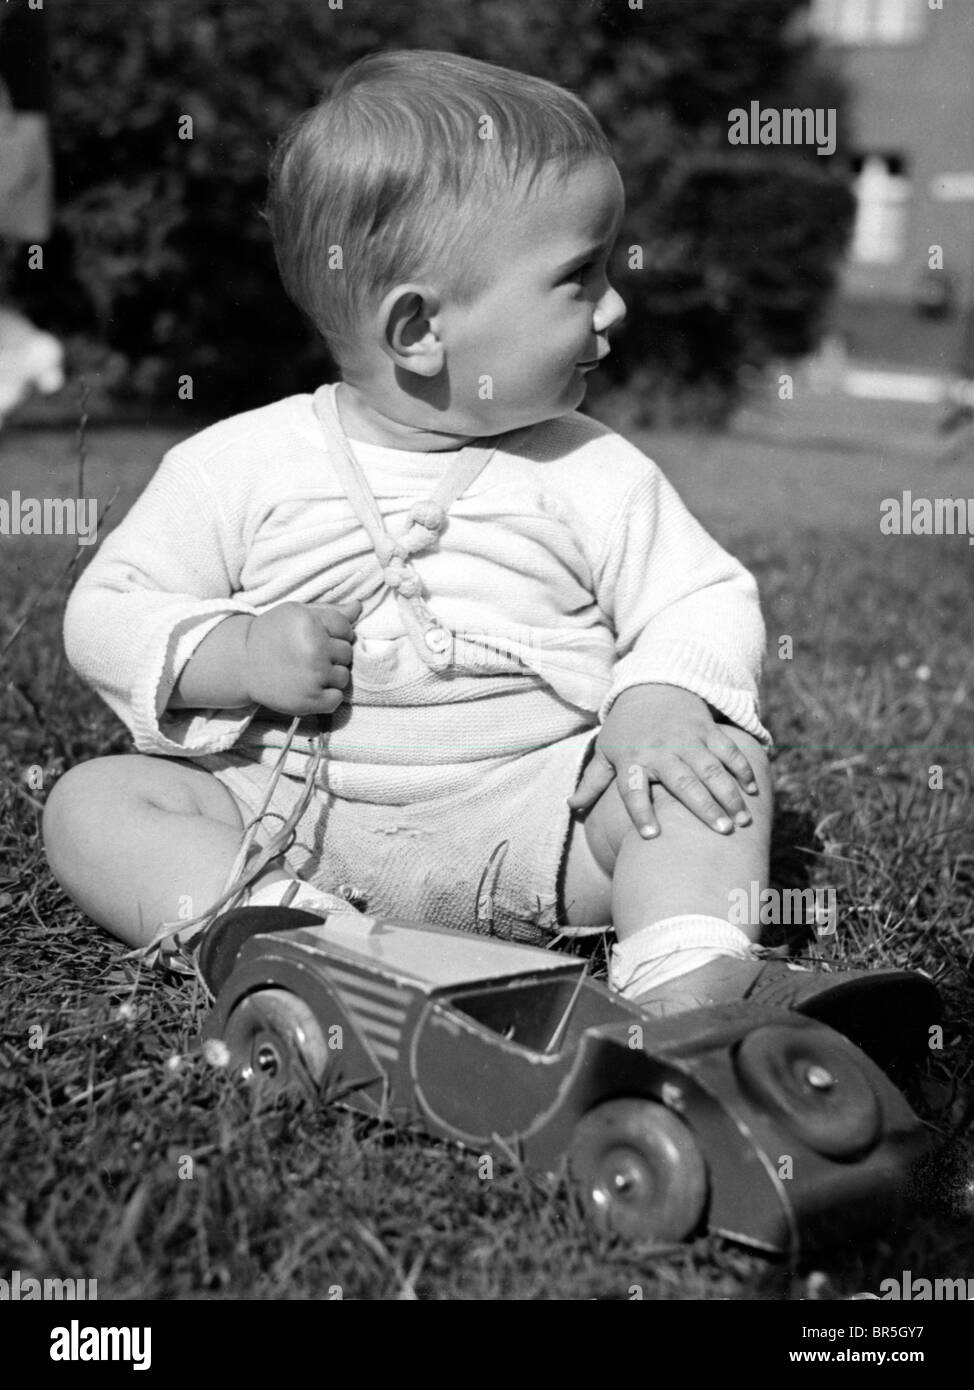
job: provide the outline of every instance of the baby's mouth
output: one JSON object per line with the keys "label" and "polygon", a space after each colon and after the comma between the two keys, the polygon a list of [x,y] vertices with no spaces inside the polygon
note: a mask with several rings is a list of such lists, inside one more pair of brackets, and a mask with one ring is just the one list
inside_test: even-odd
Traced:
{"label": "baby's mouth", "polygon": [[591,369],[599,366],[601,363],[609,354],[610,349],[606,348],[604,352],[600,353],[596,357],[577,363],[577,367],[581,369]]}

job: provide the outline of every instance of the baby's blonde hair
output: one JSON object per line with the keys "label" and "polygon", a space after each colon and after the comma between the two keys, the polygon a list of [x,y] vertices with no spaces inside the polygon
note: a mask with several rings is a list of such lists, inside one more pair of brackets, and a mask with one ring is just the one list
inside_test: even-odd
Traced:
{"label": "baby's blonde hair", "polygon": [[311,318],[339,362],[353,355],[363,314],[394,284],[436,270],[441,287],[462,303],[469,303],[484,289],[472,250],[490,238],[491,218],[516,186],[526,192],[547,167],[564,175],[590,158],[611,158],[610,146],[593,115],[579,98],[547,81],[452,53],[408,50],[369,55],[347,69],[326,99],[297,119],[285,132],[272,155],[267,213],[280,274],[291,299]]}

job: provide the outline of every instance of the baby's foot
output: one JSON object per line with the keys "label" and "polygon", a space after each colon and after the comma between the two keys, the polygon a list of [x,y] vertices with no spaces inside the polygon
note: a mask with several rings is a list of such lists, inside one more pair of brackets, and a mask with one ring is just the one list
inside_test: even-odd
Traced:
{"label": "baby's foot", "polygon": [[698,1008],[745,1001],[771,1008],[793,1009],[841,1032],[879,1061],[921,1054],[929,1043],[930,1029],[939,1024],[942,1015],[938,992],[932,982],[919,973],[892,969],[862,970],[811,970],[776,959],[742,960],[730,957],[720,957],[631,1001],[652,1017],[664,1018]]}
{"label": "baby's foot", "polygon": [[720,956],[705,964],[652,989],[631,1001],[650,1016],[662,1018],[704,1007],[740,1002],[745,999],[763,965],[759,960],[744,960],[727,956]]}

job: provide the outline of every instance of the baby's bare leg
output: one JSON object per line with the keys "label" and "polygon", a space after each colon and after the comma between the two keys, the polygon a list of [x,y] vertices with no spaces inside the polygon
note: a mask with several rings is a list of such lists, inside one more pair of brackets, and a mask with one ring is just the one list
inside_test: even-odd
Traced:
{"label": "baby's bare leg", "polygon": [[[743,795],[753,823],[726,836],[716,833],[660,786],[653,787],[653,804],[662,834],[654,840],[644,840],[635,829],[615,779],[582,821],[573,822],[564,867],[563,898],[571,925],[613,923],[619,941],[655,922],[689,914],[728,920],[735,903],[734,890],[749,890],[752,882],[764,889],[768,876],[772,802],[771,778],[766,754],[756,740],[731,725],[722,726],[748,757],[759,786],[758,796]],[[760,927],[738,921],[734,922],[755,941]]]}
{"label": "baby's bare leg", "polygon": [[[45,808],[43,827],[45,847],[52,872],[64,890],[87,915],[133,947],[148,943],[162,922],[184,920],[206,910],[220,895],[239,849],[246,814],[229,791],[207,771],[186,761],[131,754],[101,758],[72,768],[54,787]],[[282,869],[270,869],[261,881],[289,877]]]}

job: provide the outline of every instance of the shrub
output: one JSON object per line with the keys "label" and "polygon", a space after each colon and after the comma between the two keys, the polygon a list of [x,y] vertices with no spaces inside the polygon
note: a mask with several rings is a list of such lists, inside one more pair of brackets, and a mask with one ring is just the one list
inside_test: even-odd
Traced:
{"label": "shrub", "polygon": [[[347,0],[336,10],[325,0],[140,0],[62,0],[52,12],[51,55],[59,208],[42,275],[21,269],[14,294],[45,325],[70,337],[89,337],[123,366],[118,389],[159,403],[174,400],[180,374],[192,374],[196,401],[210,416],[307,388],[328,370],[328,355],[280,289],[262,210],[269,147],[289,119],[310,104],[346,64],[377,47],[437,47],[460,51],[549,77],[578,91],[598,113],[616,147],[629,198],[616,279],[631,308],[608,369],[609,383],[629,381],[650,399],[690,391],[715,416],[731,401],[741,370],[811,349],[847,235],[852,205],[845,162],[800,149],[730,146],[727,111],[756,99],[766,106],[841,106],[841,97],[797,27],[806,0],[652,0],[636,11],[624,0],[449,0]],[[192,117],[193,139],[179,139],[180,120]],[[630,247],[642,247],[642,269],[630,268]]]}

